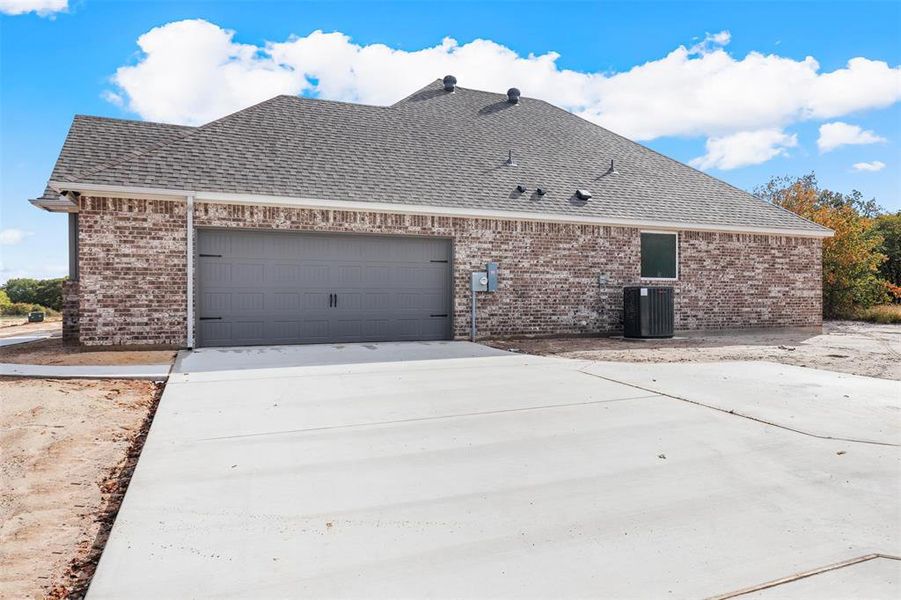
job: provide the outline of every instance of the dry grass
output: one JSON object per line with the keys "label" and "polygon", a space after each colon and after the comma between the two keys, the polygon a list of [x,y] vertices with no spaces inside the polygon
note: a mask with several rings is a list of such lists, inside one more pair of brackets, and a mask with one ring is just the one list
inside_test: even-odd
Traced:
{"label": "dry grass", "polygon": [[901,304],[886,304],[872,307],[868,309],[861,309],[856,316],[860,320],[872,322],[888,324],[897,323],[901,323]]}

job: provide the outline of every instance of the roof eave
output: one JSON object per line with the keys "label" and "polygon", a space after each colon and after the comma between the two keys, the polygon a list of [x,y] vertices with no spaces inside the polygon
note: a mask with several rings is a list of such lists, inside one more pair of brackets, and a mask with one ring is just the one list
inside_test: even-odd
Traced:
{"label": "roof eave", "polygon": [[665,221],[601,217],[540,212],[477,209],[423,205],[310,198],[255,194],[152,188],[98,184],[50,181],[50,187],[58,191],[77,191],[83,195],[141,199],[183,200],[190,196],[197,201],[216,203],[281,206],[293,208],[356,210],[369,212],[414,214],[419,215],[540,221],[682,231],[699,231],[816,238],[828,238],[834,235],[833,231],[823,227],[819,229],[798,229]]}
{"label": "roof eave", "polygon": [[76,203],[67,197],[63,196],[57,198],[39,198],[29,199],[29,202],[34,206],[49,212],[66,213],[78,212],[78,207]]}

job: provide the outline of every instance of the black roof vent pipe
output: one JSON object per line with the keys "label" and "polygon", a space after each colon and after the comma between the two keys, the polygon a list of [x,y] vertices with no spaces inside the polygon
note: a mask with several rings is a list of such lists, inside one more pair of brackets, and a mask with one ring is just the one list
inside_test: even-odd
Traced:
{"label": "black roof vent pipe", "polygon": [[450,92],[454,92],[456,87],[457,81],[456,77],[452,75],[446,75],[442,80],[445,91]]}
{"label": "black roof vent pipe", "polygon": [[521,94],[520,90],[516,88],[510,88],[507,92],[507,101],[511,104],[518,104]]}

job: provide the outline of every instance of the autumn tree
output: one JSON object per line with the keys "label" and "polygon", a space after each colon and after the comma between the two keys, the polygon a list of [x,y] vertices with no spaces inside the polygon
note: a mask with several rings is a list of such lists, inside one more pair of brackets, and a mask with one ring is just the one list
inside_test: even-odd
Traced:
{"label": "autumn tree", "polygon": [[868,307],[887,300],[887,284],[880,276],[879,268],[887,258],[880,251],[883,241],[874,225],[874,217],[881,211],[874,200],[864,200],[859,192],[843,194],[819,188],[815,175],[812,173],[798,178],[778,177],[755,190],[755,195],[834,231],[834,236],[823,240],[823,301],[825,317],[848,316],[857,307]]}
{"label": "autumn tree", "polygon": [[887,257],[880,267],[880,274],[890,285],[896,302],[901,302],[901,210],[893,214],[884,214],[877,217],[874,222],[874,228],[883,241],[879,251]]}

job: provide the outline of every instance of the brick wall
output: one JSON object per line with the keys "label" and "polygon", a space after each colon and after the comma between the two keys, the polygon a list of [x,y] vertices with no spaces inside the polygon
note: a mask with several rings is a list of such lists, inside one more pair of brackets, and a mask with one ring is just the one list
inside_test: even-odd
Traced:
{"label": "brick wall", "polygon": [[[469,272],[482,269],[488,259],[499,262],[499,292],[479,296],[479,331],[482,336],[584,334],[621,330],[623,284],[639,282],[640,237],[635,228],[534,222],[197,203],[194,218],[196,227],[247,228],[310,231],[442,236],[454,238],[455,336],[466,337],[469,327]],[[184,344],[186,311],[185,207],[182,203],[94,198],[81,200],[80,235],[80,339],[84,344],[137,343]],[[675,286],[677,329],[821,325],[820,240],[721,233],[681,232],[679,245],[680,277]],[[607,286],[598,285],[599,273],[608,277]]]}
{"label": "brick wall", "polygon": [[186,262],[185,207],[183,202],[82,197],[79,201],[79,342],[89,345],[107,344],[128,345],[134,344],[185,345]]}
{"label": "brick wall", "polygon": [[79,282],[66,279],[62,285],[62,337],[64,342],[69,343],[77,343],[79,340]]}

